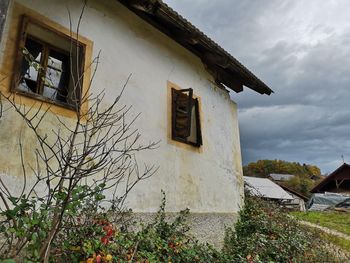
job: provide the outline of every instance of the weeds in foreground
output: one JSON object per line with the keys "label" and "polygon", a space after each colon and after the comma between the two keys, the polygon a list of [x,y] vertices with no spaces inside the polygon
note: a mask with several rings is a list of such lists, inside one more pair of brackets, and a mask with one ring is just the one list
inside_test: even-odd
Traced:
{"label": "weeds in foreground", "polygon": [[228,229],[226,235],[224,246],[222,252],[228,262],[249,262],[253,263],[264,262],[342,262],[342,254],[336,254],[335,251],[331,251],[329,244],[323,239],[320,233],[312,229],[299,225],[297,221],[279,208],[277,204],[260,199],[262,198],[252,197],[246,194],[245,205],[241,211],[239,220],[235,225],[234,229]]}
{"label": "weeds in foreground", "polygon": [[[246,196],[245,207],[241,210],[239,219],[232,229],[228,227],[222,250],[218,250],[207,244],[201,243],[189,234],[189,226],[187,222],[188,210],[181,211],[172,221],[168,219],[165,210],[166,199],[164,194],[159,211],[151,223],[139,226],[139,230],[130,230],[124,225],[113,224],[108,213],[94,212],[83,220],[85,213],[72,214],[75,224],[71,225],[65,224],[66,228],[58,237],[50,257],[50,262],[78,262],[97,263],[116,262],[120,263],[133,262],[147,263],[154,262],[211,262],[222,263],[226,262],[245,263],[280,262],[292,263],[303,262],[327,262],[331,263],[345,262],[341,253],[337,253],[332,246],[327,243],[319,233],[302,226],[285,212],[281,211],[277,205],[257,198]],[[131,223],[131,228],[135,228],[135,224]],[[24,260],[22,262],[34,262]],[[87,224],[86,218],[90,220]]]}

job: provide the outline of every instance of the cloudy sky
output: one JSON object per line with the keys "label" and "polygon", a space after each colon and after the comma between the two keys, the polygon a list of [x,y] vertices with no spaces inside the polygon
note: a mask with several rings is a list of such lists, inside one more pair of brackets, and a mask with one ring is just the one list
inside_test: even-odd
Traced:
{"label": "cloudy sky", "polygon": [[244,164],[261,159],[278,159],[318,165],[324,173],[331,172],[341,164],[343,155],[346,162],[350,163],[350,0],[244,0],[166,0],[166,2],[224,48],[252,71],[276,92],[270,96],[262,96],[247,89],[242,93],[232,95],[233,99],[238,102],[242,152]]}

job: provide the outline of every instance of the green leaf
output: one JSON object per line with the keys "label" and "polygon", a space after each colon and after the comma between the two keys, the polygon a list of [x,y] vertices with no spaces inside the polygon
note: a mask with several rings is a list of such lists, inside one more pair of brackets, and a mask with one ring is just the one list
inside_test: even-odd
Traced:
{"label": "green leaf", "polygon": [[3,259],[5,260],[1,260],[0,263],[16,263],[16,261],[12,259]]}

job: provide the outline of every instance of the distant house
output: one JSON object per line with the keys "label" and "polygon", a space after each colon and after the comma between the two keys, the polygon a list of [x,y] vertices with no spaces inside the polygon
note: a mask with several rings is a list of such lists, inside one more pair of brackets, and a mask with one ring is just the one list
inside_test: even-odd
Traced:
{"label": "distant house", "polygon": [[274,181],[278,182],[287,181],[295,177],[295,175],[287,174],[277,174],[273,173],[268,176]]}
{"label": "distant house", "polygon": [[332,173],[323,180],[310,191],[313,193],[323,193],[328,192],[333,193],[350,194],[350,165],[345,163],[342,165]]}
{"label": "distant house", "polygon": [[273,201],[277,202],[285,207],[295,209],[301,210],[301,206],[299,205],[299,201],[290,193],[286,191],[280,186],[274,182],[267,178],[249,177],[245,176],[244,179],[245,190],[251,194],[249,195],[260,197],[264,199]]}
{"label": "distant house", "polygon": [[298,192],[282,184],[279,184],[279,186],[283,188],[286,192],[293,196],[294,200],[293,200],[288,203],[292,206],[298,206],[300,211],[305,211],[305,204],[308,200],[309,198]]}
{"label": "distant house", "polygon": [[244,176],[245,189],[249,191],[251,195],[261,197],[266,199],[270,199],[282,202],[287,200],[291,200],[294,198],[289,194],[281,187],[277,184],[266,178],[250,177]]}
{"label": "distant house", "polygon": [[245,190],[249,191],[251,195],[278,202],[280,204],[285,208],[303,211],[305,210],[305,204],[304,199],[297,195],[283,189],[283,187],[279,185],[267,178],[249,177],[245,176],[244,178],[245,186]]}

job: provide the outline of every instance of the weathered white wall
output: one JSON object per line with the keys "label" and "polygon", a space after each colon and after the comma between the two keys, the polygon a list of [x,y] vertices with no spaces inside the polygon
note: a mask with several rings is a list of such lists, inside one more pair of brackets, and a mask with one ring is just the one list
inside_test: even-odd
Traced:
{"label": "weathered white wall", "polygon": [[[238,211],[243,198],[243,184],[236,104],[232,102],[226,92],[218,89],[212,84],[210,75],[206,71],[198,58],[139,18],[116,1],[102,0],[91,0],[85,12],[80,34],[93,41],[95,57],[101,49],[100,65],[94,81],[93,92],[107,90],[106,103],[111,102],[118,94],[128,75],[132,73],[132,78],[121,101],[128,105],[133,104],[133,113],[143,112],[136,124],[140,131],[144,142],[161,140],[160,147],[156,151],[141,154],[138,158],[140,162],[157,163],[160,167],[158,173],[151,178],[140,183],[129,196],[128,203],[133,210],[139,212],[153,212],[158,209],[161,198],[160,190],[163,189],[167,195],[167,211],[178,211],[188,207],[193,212],[201,212],[233,213]],[[171,81],[183,88],[192,87],[196,96],[200,97],[203,145],[199,152],[171,143],[168,133],[169,118],[168,113],[169,104],[167,81]],[[18,140],[10,137],[21,129],[21,124],[14,121],[15,115],[0,121],[0,172],[10,174],[16,177],[20,172],[18,161],[14,160],[16,152],[14,148]],[[65,27],[69,27],[67,5],[73,18],[77,18],[81,7],[81,1],[55,0],[18,0],[18,2],[42,14]],[[6,41],[10,28],[6,25],[2,42]],[[4,149],[12,148],[11,157]],[[2,43],[0,52],[4,51],[6,45]],[[12,0],[9,12],[13,6]]]}
{"label": "weathered white wall", "polygon": [[1,38],[4,25],[6,18],[8,6],[9,0],[2,0],[0,3],[0,40],[1,42]]}

